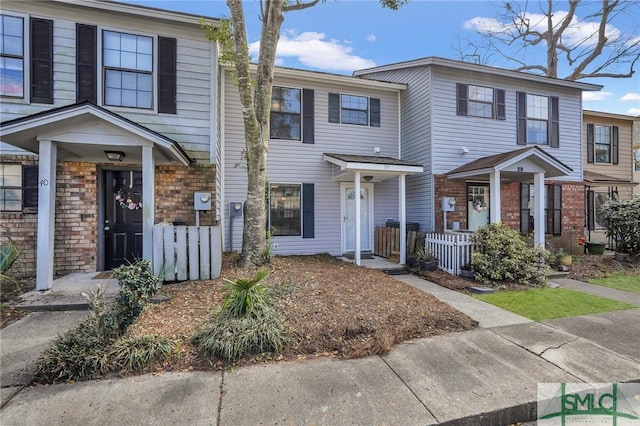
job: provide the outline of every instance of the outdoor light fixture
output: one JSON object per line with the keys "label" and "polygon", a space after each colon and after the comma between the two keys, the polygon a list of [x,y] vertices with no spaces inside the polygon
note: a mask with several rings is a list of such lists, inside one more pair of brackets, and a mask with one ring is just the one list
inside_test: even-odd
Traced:
{"label": "outdoor light fixture", "polygon": [[125,153],[121,151],[104,151],[109,161],[114,161],[120,162],[124,159],[125,155]]}
{"label": "outdoor light fixture", "polygon": [[369,182],[373,180],[373,176],[363,176],[363,179],[367,182]]}

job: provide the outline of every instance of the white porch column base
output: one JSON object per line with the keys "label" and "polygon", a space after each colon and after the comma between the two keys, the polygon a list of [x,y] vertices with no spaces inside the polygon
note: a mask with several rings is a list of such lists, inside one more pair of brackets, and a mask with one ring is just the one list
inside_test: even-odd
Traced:
{"label": "white porch column base", "polygon": [[37,254],[36,289],[40,291],[48,290],[52,288],[53,278],[55,223],[56,168],[57,158],[57,147],[55,143],[47,140],[39,141],[39,172],[38,205],[37,246]]}
{"label": "white porch column base", "polygon": [[402,265],[406,264],[406,248],[407,250],[406,236],[407,232],[406,227],[406,189],[405,174],[399,176],[399,210],[400,244],[400,264]]}
{"label": "white porch column base", "polygon": [[501,222],[501,201],[500,178],[500,171],[496,171],[490,174],[490,223],[497,223]]}
{"label": "white porch column base", "polygon": [[143,206],[142,210],[143,218],[142,230],[143,236],[143,259],[149,260],[153,264],[153,231],[154,221],[155,199],[155,163],[153,155],[153,147],[149,146],[142,146],[142,190]]}
{"label": "white porch column base", "polygon": [[354,173],[354,180],[355,202],[356,200],[355,209],[355,244],[354,261],[357,266],[361,265],[361,219],[360,215],[361,213],[360,194],[361,190],[360,183],[360,177],[361,173],[358,171]]}
{"label": "white porch column base", "polygon": [[545,248],[545,233],[544,210],[544,173],[534,173],[534,201],[535,205],[534,220],[534,245]]}

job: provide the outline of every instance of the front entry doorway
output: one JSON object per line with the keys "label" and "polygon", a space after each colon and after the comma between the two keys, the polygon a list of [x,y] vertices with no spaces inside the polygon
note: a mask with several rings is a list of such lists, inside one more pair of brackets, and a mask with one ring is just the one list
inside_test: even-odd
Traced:
{"label": "front entry doorway", "polygon": [[142,172],[131,170],[106,170],[103,177],[105,198],[104,203],[104,222],[103,226],[104,238],[104,260],[105,270],[109,270],[122,265],[142,258]]}
{"label": "front entry doorway", "polygon": [[[360,190],[360,221],[361,251],[371,251],[373,248],[373,184],[362,183]],[[343,252],[355,252],[355,235],[356,217],[355,213],[356,207],[356,194],[353,184],[349,184],[342,187],[343,222]]]}
{"label": "front entry doorway", "polygon": [[489,186],[485,184],[468,184],[467,211],[468,224],[467,229],[470,231],[476,231],[481,227],[488,225],[490,221],[489,202]]}

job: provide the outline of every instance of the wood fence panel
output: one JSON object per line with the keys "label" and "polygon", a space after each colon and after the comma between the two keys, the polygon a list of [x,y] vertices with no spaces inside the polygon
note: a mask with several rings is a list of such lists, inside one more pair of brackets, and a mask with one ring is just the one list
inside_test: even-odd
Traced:
{"label": "wood fence panel", "polygon": [[199,263],[199,235],[198,228],[194,226],[190,226],[187,230],[188,244],[188,257],[189,279],[192,280],[197,280],[200,278]]}
{"label": "wood fence panel", "polygon": [[170,225],[164,227],[163,232],[164,263],[165,280],[170,281],[175,281],[175,233],[174,226]]}
{"label": "wood fence panel", "polygon": [[201,226],[199,229],[200,253],[199,261],[200,265],[200,279],[207,280],[211,278],[211,256],[210,231],[210,227],[206,226]]}
{"label": "wood fence panel", "polygon": [[176,242],[177,250],[176,277],[178,281],[183,281],[187,280],[187,245],[186,230],[186,226],[176,226]]}

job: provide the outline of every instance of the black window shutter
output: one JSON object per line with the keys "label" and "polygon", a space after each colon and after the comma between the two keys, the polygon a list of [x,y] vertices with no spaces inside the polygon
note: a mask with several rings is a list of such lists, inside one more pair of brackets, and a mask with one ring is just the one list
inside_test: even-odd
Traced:
{"label": "black window shutter", "polygon": [[53,21],[51,20],[36,18],[30,18],[31,53],[31,102],[40,103],[53,104]]}
{"label": "black window shutter", "polygon": [[590,190],[587,193],[587,230],[595,230],[595,195],[594,191]]}
{"label": "black window shutter", "polygon": [[554,236],[558,236],[562,235],[562,184],[555,184],[551,185],[553,196],[553,226],[548,229]]}
{"label": "black window shutter", "polygon": [[587,124],[587,162],[590,163],[594,163],[594,124],[589,123],[591,124]]}
{"label": "black window shutter", "polygon": [[612,163],[615,165],[619,164],[619,131],[618,126],[612,126]]}
{"label": "black window shutter", "polygon": [[314,144],[314,89],[303,89],[303,101],[302,105],[303,125],[303,138],[302,142],[309,144]]}
{"label": "black window shutter", "polygon": [[328,113],[329,117],[329,122],[334,123],[340,123],[340,95],[336,93],[329,93],[329,109]]}
{"label": "black window shutter", "polygon": [[527,127],[527,121],[526,98],[526,92],[517,92],[517,145],[526,145],[527,141],[526,139]]}
{"label": "black window shutter", "polygon": [[22,165],[22,178],[23,200],[23,209],[38,209],[38,191],[39,169],[37,165]]}
{"label": "black window shutter", "polygon": [[468,116],[468,85],[460,83],[456,83],[457,101],[457,115]]}
{"label": "black window shutter", "polygon": [[553,148],[559,148],[559,98],[554,96],[550,97],[550,109],[549,132],[549,136],[550,146]]}
{"label": "black window shutter", "polygon": [[520,220],[520,230],[523,235],[527,234],[531,231],[530,222],[530,210],[528,206],[530,195],[530,185],[527,183],[521,183]]}
{"label": "black window shutter", "polygon": [[158,113],[176,114],[177,107],[176,104],[177,80],[176,76],[177,72],[177,42],[175,38],[158,37]]}
{"label": "black window shutter", "polygon": [[314,238],[315,229],[314,210],[314,184],[310,183],[306,183],[302,185],[302,204],[303,238]]}
{"label": "black window shutter", "polygon": [[501,89],[495,89],[496,115],[496,119],[502,120],[506,120],[506,109],[505,94],[505,90]]}
{"label": "black window shutter", "polygon": [[81,102],[87,100],[97,104],[97,27],[92,25],[76,24],[76,101]]}
{"label": "black window shutter", "polygon": [[380,117],[381,113],[380,108],[380,99],[376,98],[370,98],[370,127],[380,127]]}

